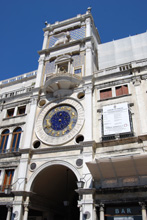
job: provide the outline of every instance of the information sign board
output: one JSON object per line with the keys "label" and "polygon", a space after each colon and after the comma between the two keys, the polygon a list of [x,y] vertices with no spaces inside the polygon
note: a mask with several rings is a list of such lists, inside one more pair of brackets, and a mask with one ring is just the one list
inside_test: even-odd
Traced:
{"label": "information sign board", "polygon": [[119,103],[121,104],[117,104],[105,106],[103,108],[103,129],[104,135],[109,135],[122,133],[126,133],[131,132],[129,116],[128,105],[127,103]]}

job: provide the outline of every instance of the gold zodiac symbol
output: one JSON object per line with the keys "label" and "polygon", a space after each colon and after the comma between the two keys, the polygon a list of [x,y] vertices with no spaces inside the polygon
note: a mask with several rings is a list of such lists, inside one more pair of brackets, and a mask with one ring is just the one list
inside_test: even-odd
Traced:
{"label": "gold zodiac symbol", "polygon": [[49,119],[46,119],[46,126],[44,127],[50,128],[51,126],[51,122],[50,124]]}

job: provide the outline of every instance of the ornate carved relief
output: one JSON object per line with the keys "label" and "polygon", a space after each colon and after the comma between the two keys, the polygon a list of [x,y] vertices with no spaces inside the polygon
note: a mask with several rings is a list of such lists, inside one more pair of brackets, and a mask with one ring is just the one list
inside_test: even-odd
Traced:
{"label": "ornate carved relief", "polygon": [[65,43],[69,42],[71,37],[70,38],[70,33],[68,32],[63,32],[61,33],[53,36],[55,37],[53,38],[57,38],[57,41],[54,43],[53,47],[59,45],[65,44]]}

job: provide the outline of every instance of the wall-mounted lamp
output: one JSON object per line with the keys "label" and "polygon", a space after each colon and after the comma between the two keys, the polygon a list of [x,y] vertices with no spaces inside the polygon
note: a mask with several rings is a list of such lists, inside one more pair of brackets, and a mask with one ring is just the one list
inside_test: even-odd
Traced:
{"label": "wall-mounted lamp", "polygon": [[16,180],[13,184],[4,186],[4,193],[7,194],[11,194],[13,185],[14,185],[21,179],[23,179],[23,181],[26,181],[26,178],[20,178]]}

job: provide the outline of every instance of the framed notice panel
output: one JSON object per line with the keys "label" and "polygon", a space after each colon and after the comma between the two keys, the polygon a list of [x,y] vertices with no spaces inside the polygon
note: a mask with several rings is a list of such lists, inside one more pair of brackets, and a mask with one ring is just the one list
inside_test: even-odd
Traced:
{"label": "framed notice panel", "polygon": [[109,135],[122,133],[126,133],[131,132],[130,121],[128,108],[128,104],[126,103],[119,103],[121,104],[117,104],[105,106],[103,108],[103,135]]}

